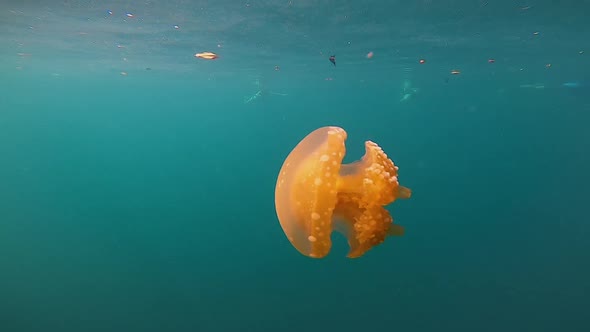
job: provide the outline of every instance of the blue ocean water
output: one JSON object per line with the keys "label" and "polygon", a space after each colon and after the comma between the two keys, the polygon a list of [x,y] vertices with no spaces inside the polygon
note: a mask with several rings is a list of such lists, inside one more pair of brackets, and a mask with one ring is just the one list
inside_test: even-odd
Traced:
{"label": "blue ocean water", "polygon": [[[588,216],[590,147],[590,26],[584,14],[590,9],[587,1],[316,1],[200,1],[15,1],[0,3],[0,332],[59,331],[365,331],[587,331],[590,284],[590,228]],[[309,132],[329,124],[348,130],[346,163],[362,157],[364,140],[376,141],[399,167],[399,182],[413,190],[413,197],[388,206],[397,224],[405,227],[404,237],[391,237],[359,259],[346,259],[347,242],[337,234],[329,257],[319,260],[302,256],[288,242],[275,215],[274,185],[285,156]],[[198,59],[193,54],[207,51],[219,54],[216,60]]]}

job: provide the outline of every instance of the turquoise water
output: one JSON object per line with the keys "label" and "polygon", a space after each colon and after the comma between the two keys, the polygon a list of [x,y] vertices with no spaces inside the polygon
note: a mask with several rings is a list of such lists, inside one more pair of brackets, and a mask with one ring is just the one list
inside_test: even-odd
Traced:
{"label": "turquoise water", "polygon": [[[590,226],[588,222],[590,121],[590,27],[583,14],[589,8],[578,2],[389,1],[80,1],[17,1],[0,3],[0,331],[366,331],[588,331],[587,312],[590,289]],[[376,141],[399,167],[399,182],[413,190],[412,199],[394,202],[388,208],[397,223],[405,227],[405,236],[390,238],[358,259],[347,259],[346,239],[335,234],[331,254],[321,261],[300,255],[286,239],[274,212],[275,181],[285,157],[306,134],[325,125],[341,126],[348,131],[346,163],[362,157],[364,140]],[[214,62],[193,57],[195,52],[213,51],[220,56]],[[336,55],[336,67],[329,62],[329,55]]]}

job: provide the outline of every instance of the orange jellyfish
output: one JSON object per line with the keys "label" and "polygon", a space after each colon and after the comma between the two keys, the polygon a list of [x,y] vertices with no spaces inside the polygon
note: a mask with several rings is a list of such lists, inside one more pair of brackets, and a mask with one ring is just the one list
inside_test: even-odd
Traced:
{"label": "orange jellyfish", "polygon": [[293,246],[303,255],[315,258],[325,257],[331,249],[331,231],[341,232],[347,238],[350,249],[347,257],[352,258],[360,257],[371,248],[383,242],[388,235],[403,236],[403,228],[393,223],[393,219],[384,207],[398,198],[410,198],[411,189],[398,185],[398,168],[375,142],[365,141],[365,154],[361,160],[348,164],[341,164],[346,151],[345,144],[347,133],[341,128],[332,126],[317,129],[309,134],[293,149],[284,162],[278,176],[275,192],[275,206],[278,219],[285,234]]}

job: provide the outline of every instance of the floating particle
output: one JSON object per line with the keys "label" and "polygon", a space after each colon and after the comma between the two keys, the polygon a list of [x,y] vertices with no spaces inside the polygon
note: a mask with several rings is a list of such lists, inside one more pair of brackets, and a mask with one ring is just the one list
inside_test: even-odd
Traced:
{"label": "floating particle", "polygon": [[371,51],[367,53],[366,57],[367,59],[371,59],[374,55],[375,54]]}
{"label": "floating particle", "polygon": [[425,64],[426,60],[424,59],[420,59],[419,62],[421,64]]}
{"label": "floating particle", "polygon": [[582,49],[580,52],[579,50],[579,53],[580,55],[585,53],[584,52]]}
{"label": "floating particle", "polygon": [[127,14],[126,12],[126,16],[129,18],[133,18],[134,16],[134,14],[128,12]]}
{"label": "floating particle", "polygon": [[336,59],[335,55],[331,55],[329,58],[329,60],[332,64],[333,63],[334,66],[336,66]]}
{"label": "floating particle", "polygon": [[533,35],[537,36],[538,35],[541,33],[539,31],[535,31],[534,33],[533,31]]}
{"label": "floating particle", "polygon": [[111,10],[107,10],[107,14],[109,15],[113,15],[113,12]]}
{"label": "floating particle", "polygon": [[127,72],[123,71],[119,73],[121,74],[119,75],[123,76],[127,76],[129,74]]}
{"label": "floating particle", "polygon": [[549,63],[545,65],[546,68],[550,68],[552,65],[553,64]]}
{"label": "floating particle", "polygon": [[453,75],[457,75],[461,73],[459,70],[454,69],[453,71],[452,69],[450,73]]}
{"label": "floating particle", "polygon": [[181,28],[177,25],[174,25],[173,28],[177,30]]}
{"label": "floating particle", "polygon": [[274,67],[275,72],[276,71],[280,71],[280,67],[278,65]]}
{"label": "floating particle", "polygon": [[213,60],[218,58],[218,55],[214,53],[210,52],[204,52],[200,53],[197,53],[194,55],[195,57],[207,60]]}
{"label": "floating particle", "polygon": [[489,60],[488,58],[488,63],[495,63],[495,59],[490,58]]}

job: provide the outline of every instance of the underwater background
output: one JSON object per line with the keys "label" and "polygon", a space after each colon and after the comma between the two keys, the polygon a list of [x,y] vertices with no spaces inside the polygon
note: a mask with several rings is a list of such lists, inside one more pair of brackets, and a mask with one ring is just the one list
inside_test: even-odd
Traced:
{"label": "underwater background", "polygon": [[[368,331],[589,331],[590,259],[590,174],[590,30],[588,1],[486,1],[480,0],[358,1],[276,0],[64,1],[2,0],[0,10],[0,332],[57,331]],[[390,238],[358,259],[347,259],[347,240],[335,234],[330,255],[322,260],[305,257],[293,248],[282,231],[274,210],[275,183],[281,164],[294,146],[311,131],[326,125],[342,126],[348,133],[346,163],[362,157],[365,139],[377,142],[399,167],[399,183],[413,189],[413,197],[387,206],[397,223],[405,228],[405,236]],[[211,61],[193,56],[201,52],[215,52],[220,58]]]}

